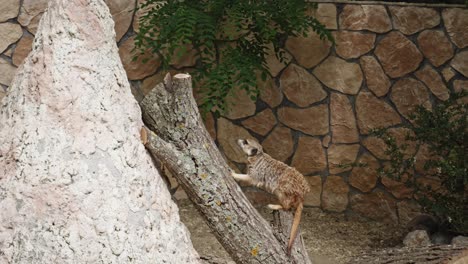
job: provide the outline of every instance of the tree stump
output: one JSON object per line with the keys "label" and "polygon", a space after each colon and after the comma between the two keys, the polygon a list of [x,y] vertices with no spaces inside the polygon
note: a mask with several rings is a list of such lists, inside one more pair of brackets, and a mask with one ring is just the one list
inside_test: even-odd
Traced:
{"label": "tree stump", "polygon": [[[289,235],[289,229],[274,233],[267,222],[249,202],[238,185],[231,176],[230,169],[204,126],[192,93],[192,81],[189,74],[177,74],[173,78],[168,74],[162,83],[156,86],[145,98],[141,103],[145,123],[149,128],[147,132],[147,147],[151,153],[167,167],[178,180],[190,199],[201,213],[217,238],[236,263],[311,263],[309,259],[301,238],[297,237],[291,257],[286,255],[286,242]],[[283,229],[289,227],[289,212],[281,212],[282,218],[288,220],[282,224]]]}

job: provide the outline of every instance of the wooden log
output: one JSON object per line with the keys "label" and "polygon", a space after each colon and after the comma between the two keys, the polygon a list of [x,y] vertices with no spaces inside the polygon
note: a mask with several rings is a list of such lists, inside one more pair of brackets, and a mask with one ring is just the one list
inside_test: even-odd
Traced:
{"label": "wooden log", "polygon": [[[296,239],[291,257],[286,255],[286,242],[289,235],[289,223],[282,223],[282,229],[274,233],[268,224],[249,202],[238,185],[231,176],[230,169],[204,126],[192,93],[192,81],[189,74],[177,74],[173,78],[169,75],[147,95],[141,103],[144,121],[148,127],[146,145],[151,154],[164,164],[178,180],[190,199],[201,213],[216,237],[233,259],[238,263],[311,263],[301,238]],[[281,212],[282,218],[290,222],[290,212]]]}
{"label": "wooden log", "polygon": [[348,264],[353,264],[357,263],[364,264],[468,264],[468,247],[448,245],[432,245],[434,246],[420,247],[409,247],[385,249],[363,254],[352,259]]}

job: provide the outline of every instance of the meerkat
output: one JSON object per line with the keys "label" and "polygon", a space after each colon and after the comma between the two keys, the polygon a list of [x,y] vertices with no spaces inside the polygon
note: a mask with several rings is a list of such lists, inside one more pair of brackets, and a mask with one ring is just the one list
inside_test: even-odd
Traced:
{"label": "meerkat", "polygon": [[291,228],[290,235],[287,247],[287,254],[290,255],[291,249],[297,234],[303,208],[304,196],[311,190],[303,175],[294,168],[289,166],[282,162],[275,159],[263,152],[262,146],[254,140],[250,139],[240,139],[236,142],[248,157],[248,163],[247,174],[239,174],[232,172],[232,175],[236,181],[244,182],[251,186],[255,186],[264,190],[274,195],[278,198],[280,204],[269,204],[268,207],[273,210],[286,210],[295,209],[293,222]]}

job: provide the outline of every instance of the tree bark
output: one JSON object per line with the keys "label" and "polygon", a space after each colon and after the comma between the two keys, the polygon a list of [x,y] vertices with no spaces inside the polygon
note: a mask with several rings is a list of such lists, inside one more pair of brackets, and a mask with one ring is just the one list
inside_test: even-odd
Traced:
{"label": "tree bark", "polygon": [[114,25],[109,10],[102,0],[51,0],[38,28],[32,51],[19,69],[5,98],[1,101],[0,114],[0,263],[198,263],[199,259],[189,238],[189,232],[179,219],[178,210],[140,139],[140,130],[143,125],[140,108],[131,93],[128,81],[120,60],[115,40]]}
{"label": "tree bark", "polygon": [[436,245],[438,246],[418,247],[411,248],[410,247],[386,249],[364,254],[354,258],[348,263],[351,264],[357,263],[368,264],[461,264],[468,263],[468,247],[445,245]]}
{"label": "tree bark", "polygon": [[293,248],[292,258],[286,255],[286,243],[289,232],[290,212],[281,212],[281,219],[288,219],[280,226],[284,229],[274,233],[268,224],[255,209],[246,198],[238,185],[231,176],[229,168],[206,129],[201,119],[196,103],[192,94],[192,82],[189,74],[176,74],[173,79],[168,74],[163,83],[156,86],[145,98],[141,103],[145,123],[152,132],[148,131],[148,142],[147,147],[153,155],[163,162],[166,167],[175,175],[188,196],[202,214],[217,238],[234,260],[238,263],[310,263],[306,250],[299,235]]}

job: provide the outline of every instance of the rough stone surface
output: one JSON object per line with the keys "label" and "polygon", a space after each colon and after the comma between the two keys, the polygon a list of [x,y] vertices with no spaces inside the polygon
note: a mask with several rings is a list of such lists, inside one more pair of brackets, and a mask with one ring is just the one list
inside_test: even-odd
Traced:
{"label": "rough stone surface", "polygon": [[384,6],[378,5],[351,5],[345,5],[345,6],[339,17],[340,29],[357,30],[367,30],[378,33],[384,33],[390,31],[392,27],[391,21]]}
{"label": "rough stone surface", "polygon": [[418,35],[417,40],[420,49],[424,56],[436,67],[440,66],[453,57],[454,51],[452,45],[445,35],[443,31],[439,30],[425,30]]}
{"label": "rough stone surface", "polygon": [[[140,129],[143,124],[139,106],[132,96],[115,44],[112,17],[103,1],[89,0],[72,1],[68,0],[52,0],[37,33],[37,44],[25,61],[12,84],[7,98],[3,99],[0,114],[0,206],[1,263],[96,263],[100,262],[125,263],[131,260],[143,263],[199,263],[198,256],[191,243],[188,231],[180,221],[177,208],[156,168],[140,140]],[[72,34],[60,34],[66,30]]]}
{"label": "rough stone surface", "polygon": [[356,161],[357,156],[360,146],[359,144],[345,145],[340,145],[332,144],[328,150],[328,155],[329,171],[331,174],[335,174],[350,170],[353,168],[349,166],[344,167],[340,167],[340,166],[352,163]]}
{"label": "rough stone surface", "polygon": [[438,99],[443,100],[447,100],[450,96],[450,92],[447,87],[444,83],[441,76],[439,74],[435,69],[428,65],[425,65],[424,67],[415,73],[415,76],[427,86],[430,90]]}
{"label": "rough stone surface", "polygon": [[349,189],[348,185],[344,182],[343,178],[339,176],[328,176],[325,181],[323,188],[322,199],[322,208],[326,210],[337,212],[341,212],[345,210],[348,204],[348,195]]}
{"label": "rough stone surface", "polygon": [[455,80],[453,83],[454,91],[457,92],[461,92],[463,90],[468,91],[468,80]]}
{"label": "rough stone surface", "polygon": [[294,167],[304,175],[308,174],[315,173],[325,170],[327,165],[326,162],[326,158],[324,150],[323,151],[321,140],[317,138],[303,136],[299,137],[298,146],[295,153],[290,166]]}
{"label": "rough stone surface", "polygon": [[2,84],[8,86],[9,86],[14,76],[16,69],[16,68],[7,61],[4,59],[0,57],[0,84]]}
{"label": "rough stone surface", "polygon": [[402,176],[401,175],[401,179],[394,179],[387,177],[382,177],[381,180],[382,183],[386,188],[395,198],[399,199],[412,198],[413,193],[413,189],[406,186],[406,182],[408,181],[408,177],[406,174]]}
{"label": "rough stone surface", "polygon": [[38,22],[40,17],[42,16],[42,14],[47,7],[49,0],[23,0],[20,8],[20,12],[18,18],[17,18],[19,23],[23,26],[29,26],[33,19]]}
{"label": "rough stone surface", "polygon": [[442,71],[442,76],[443,76],[445,81],[448,82],[455,76],[455,71],[449,66],[445,67]]}
{"label": "rough stone surface", "polygon": [[207,113],[203,120],[206,128],[208,132],[213,140],[216,140],[216,127],[215,118],[214,118],[212,113]]}
{"label": "rough stone surface", "polygon": [[360,58],[360,64],[365,76],[366,81],[368,89],[372,91],[377,97],[380,97],[386,95],[391,85],[391,83],[388,77],[384,72],[381,66],[377,60],[372,56],[364,56]]}
{"label": "rough stone surface", "polygon": [[332,93],[330,99],[330,124],[333,137],[332,138],[333,143],[354,143],[359,141],[359,136],[358,132],[355,118],[352,106],[347,96],[342,94],[336,93]]}
{"label": "rough stone surface", "polygon": [[6,94],[4,90],[2,89],[4,88],[0,88],[0,103],[1,101],[5,96]]}
{"label": "rough stone surface", "polygon": [[[403,145],[407,146],[405,150],[401,149],[405,157],[408,158],[415,154],[416,150],[416,143],[412,141],[406,139],[407,135],[414,136],[413,132],[406,128],[399,127],[395,128],[391,128],[387,130],[389,135],[395,138],[397,146],[401,147]],[[389,159],[388,155],[384,154],[387,149],[387,146],[382,139],[374,136],[370,136],[362,140],[362,144],[375,156],[380,159],[385,160]]]}
{"label": "rough stone surface", "polygon": [[247,163],[247,156],[243,152],[238,145],[236,141],[241,138],[246,139],[251,139],[255,140],[249,133],[246,129],[236,125],[224,118],[219,118],[217,121],[217,137],[219,145],[225,155],[232,161],[240,163]]}
{"label": "rough stone surface", "polygon": [[277,124],[277,122],[276,118],[271,110],[271,109],[268,108],[258,113],[254,116],[250,118],[243,121],[242,124],[245,127],[260,135],[264,136],[270,132],[273,127]]}
{"label": "rough stone surface", "polygon": [[455,55],[451,62],[451,65],[453,68],[464,76],[468,78],[468,51],[463,51]]}
{"label": "rough stone surface", "polygon": [[226,101],[228,108],[223,115],[230,119],[237,119],[246,117],[254,115],[256,111],[256,107],[255,102],[251,99],[249,95],[244,89],[234,88],[232,92],[234,93],[226,98]]}
{"label": "rough stone surface", "polygon": [[399,32],[394,31],[389,33],[380,41],[375,50],[375,52],[385,71],[390,77],[395,78],[400,77],[417,69],[421,62],[423,57],[417,47],[407,38]]}
{"label": "rough stone surface", "polygon": [[0,23],[0,53],[1,53],[7,49],[10,45],[20,39],[23,33],[20,25],[19,25],[15,23],[5,22],[7,23]]}
{"label": "rough stone surface", "polygon": [[4,22],[8,20],[9,19],[14,18],[18,15],[19,11],[20,4],[20,0],[2,0],[2,2],[0,5],[0,22]]}
{"label": "rough stone surface", "polygon": [[453,43],[459,48],[463,48],[468,46],[468,9],[456,8],[445,8],[442,12],[443,21],[449,36]]}
{"label": "rough stone surface", "polygon": [[350,200],[351,208],[353,211],[361,215],[374,220],[393,224],[398,223],[398,220],[396,208],[396,203],[394,199],[388,195],[382,192],[374,192],[367,194],[356,194],[352,196]]}
{"label": "rough stone surface", "polygon": [[357,94],[361,86],[363,79],[362,71],[357,63],[347,62],[344,60],[333,56],[329,56],[325,61],[315,68],[313,72],[316,77],[323,83],[330,88],[347,94]]}
{"label": "rough stone surface", "polygon": [[41,13],[39,14],[33,18],[32,19],[28,25],[26,27],[27,31],[34,35],[36,34],[40,20],[41,20],[42,16],[43,13]]}
{"label": "rough stone surface", "polygon": [[304,69],[300,67],[295,64],[291,64],[282,72],[280,80],[280,87],[288,99],[300,107],[305,107],[322,100],[327,97],[327,93],[323,89],[320,83],[313,75],[309,73]]}
{"label": "rough stone surface", "polygon": [[282,71],[292,59],[292,55],[288,52],[284,50],[283,49],[284,55],[284,61],[280,61],[277,56],[275,52],[272,44],[271,44],[267,46],[268,48],[265,59],[268,67],[268,71],[270,72],[271,76],[275,77],[279,74],[278,73]]}
{"label": "rough stone surface", "polygon": [[294,142],[292,137],[291,130],[288,128],[280,125],[275,128],[262,143],[265,152],[272,156],[274,158],[283,162],[287,160],[293,153]]}
{"label": "rough stone surface", "polygon": [[13,64],[17,66],[19,66],[27,56],[32,49],[32,45],[34,38],[33,36],[29,35],[24,35],[17,44],[15,48],[14,53],[12,59]]}
{"label": "rough stone surface", "polygon": [[131,24],[135,7],[136,0],[105,0],[105,2],[109,8],[115,24],[116,41],[118,42],[122,37],[128,30]]}
{"label": "rough stone surface", "polygon": [[397,208],[399,219],[399,224],[402,226],[406,227],[410,221],[416,217],[417,216],[421,214],[422,210],[421,206],[414,201],[413,201],[404,200],[397,203]]}
{"label": "rough stone surface", "polygon": [[356,103],[356,110],[358,125],[359,129],[362,134],[368,134],[370,130],[395,125],[400,123],[401,119],[397,112],[386,102],[377,98],[369,92],[362,92],[357,96]]}
{"label": "rough stone surface", "polygon": [[389,6],[390,12],[393,18],[393,24],[394,28],[400,31],[406,35],[410,35],[418,32],[425,29],[432,28],[440,24],[440,17],[438,13],[435,9],[431,8],[408,6]]}
{"label": "rough stone surface", "polygon": [[330,144],[331,140],[331,136],[329,135],[325,135],[322,141],[322,144],[324,148],[328,148]]}
{"label": "rough stone surface", "polygon": [[283,99],[283,95],[281,91],[273,79],[269,78],[267,78],[264,82],[261,78],[257,78],[257,84],[260,91],[260,99],[270,106],[272,108],[276,107],[281,103]]}
{"label": "rough stone surface", "polygon": [[[131,51],[135,48],[134,41],[134,37],[130,37],[122,42],[119,48],[119,54],[127,74],[128,79],[133,80],[137,80],[142,79],[155,73],[160,65],[161,63],[159,56],[151,53],[150,51],[145,52],[143,55],[139,55],[138,59],[134,62],[133,59],[136,54]],[[146,63],[142,62],[147,59]]]}
{"label": "rough stone surface", "polygon": [[388,155],[385,154],[386,149],[387,151],[387,146],[384,142],[384,141],[376,137],[372,136],[368,136],[362,140],[362,145],[370,152],[379,159],[385,160],[389,159]]}
{"label": "rough stone surface", "polygon": [[324,104],[319,105],[303,109],[294,108],[290,107],[282,107],[278,109],[278,117],[281,122],[287,126],[293,129],[298,130],[310,135],[326,135],[329,131],[329,115],[328,106]]}
{"label": "rough stone surface", "polygon": [[317,9],[312,9],[309,11],[312,16],[316,18],[328,29],[337,29],[337,12],[336,7],[334,4],[324,3],[319,3]]}
{"label": "rough stone surface", "polygon": [[182,53],[181,54],[182,50],[180,49],[176,49],[173,54],[171,58],[170,65],[172,65],[174,68],[179,69],[186,67],[191,67],[195,66],[196,62],[197,58],[198,60],[197,51],[191,46],[186,45],[186,50]]}
{"label": "rough stone surface", "polygon": [[395,105],[400,113],[407,118],[408,118],[411,113],[413,113],[416,108],[416,106],[421,105],[428,109],[431,109],[431,105],[429,99],[429,94],[425,86],[419,81],[412,78],[406,78],[398,80],[393,86],[392,91],[390,97],[392,101]]}
{"label": "rough stone surface", "polygon": [[407,234],[403,240],[403,244],[407,247],[422,247],[431,245],[431,242],[428,234],[426,230],[415,230]]}
{"label": "rough stone surface", "polygon": [[432,155],[428,145],[426,144],[422,144],[419,148],[417,153],[415,157],[416,160],[414,166],[415,164],[415,171],[421,175],[430,174],[435,173],[435,168],[431,169],[428,170],[424,168],[427,161],[431,160],[435,160],[435,158],[433,154]]}
{"label": "rough stone surface", "polygon": [[327,57],[330,51],[331,43],[327,40],[321,40],[319,36],[314,32],[309,32],[307,37],[290,37],[286,42],[286,48],[296,59],[298,63],[302,66],[306,68],[310,68],[315,66],[320,63],[323,59]]}
{"label": "rough stone surface", "polygon": [[376,35],[374,34],[358,32],[348,31],[337,31],[333,33],[336,43],[336,52],[341,58],[348,59],[357,58],[366,53],[370,51],[374,46]]}
{"label": "rough stone surface", "polygon": [[322,182],[322,181],[320,176],[309,176],[305,178],[309,184],[311,191],[305,195],[304,200],[304,205],[307,206],[313,206],[317,207],[321,205]]}
{"label": "rough stone surface", "polygon": [[357,163],[364,164],[363,168],[358,166],[353,168],[351,173],[349,177],[349,181],[350,185],[358,189],[363,192],[368,192],[372,190],[376,186],[377,180],[377,170],[380,166],[377,160],[369,154],[365,153],[358,158]]}

